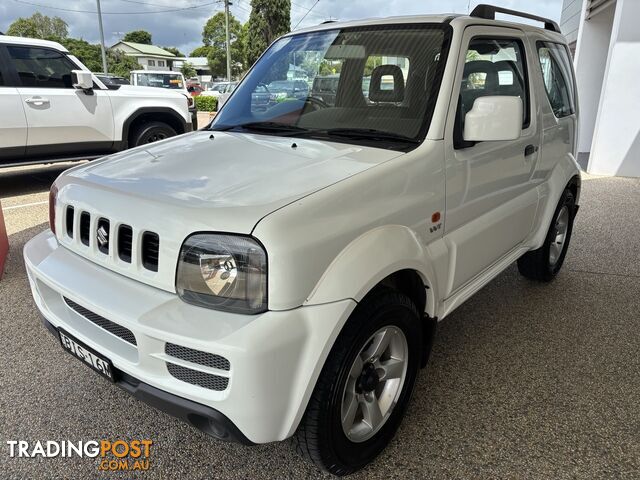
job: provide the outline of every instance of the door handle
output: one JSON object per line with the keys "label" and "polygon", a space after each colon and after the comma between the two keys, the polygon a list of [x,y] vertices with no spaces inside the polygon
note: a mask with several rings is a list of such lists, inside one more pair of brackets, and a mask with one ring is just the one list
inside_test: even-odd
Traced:
{"label": "door handle", "polygon": [[39,106],[50,103],[49,99],[41,97],[30,97],[26,99],[25,98],[25,103],[30,104],[32,104],[36,106]]}
{"label": "door handle", "polygon": [[538,151],[538,146],[532,145],[534,144],[530,144],[526,146],[524,153],[525,157],[527,157],[533,154]]}

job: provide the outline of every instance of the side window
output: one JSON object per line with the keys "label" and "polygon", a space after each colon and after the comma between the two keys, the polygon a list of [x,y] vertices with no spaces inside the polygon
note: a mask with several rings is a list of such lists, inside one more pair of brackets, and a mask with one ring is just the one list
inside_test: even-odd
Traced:
{"label": "side window", "polygon": [[17,72],[22,86],[27,87],[52,88],[72,88],[71,71],[79,68],[63,54],[54,50],[34,47],[26,47],[8,46],[7,48],[11,61]]}
{"label": "side window", "polygon": [[164,61],[162,60],[158,60],[158,66],[160,67],[164,67],[165,65]]}
{"label": "side window", "polygon": [[563,45],[547,42],[538,42],[537,44],[540,63],[545,89],[552,109],[556,117],[561,118],[575,113],[575,97],[573,87],[573,78],[572,67],[566,49]]}
{"label": "side window", "polygon": [[155,60],[148,60],[148,66],[151,66],[155,67]]}
{"label": "side window", "polygon": [[529,125],[530,111],[526,63],[523,44],[518,40],[507,39],[475,38],[471,40],[466,57],[460,93],[460,109],[458,113],[460,122],[464,122],[464,116],[471,110],[476,99],[483,96],[517,96],[522,99],[524,108],[523,129]]}

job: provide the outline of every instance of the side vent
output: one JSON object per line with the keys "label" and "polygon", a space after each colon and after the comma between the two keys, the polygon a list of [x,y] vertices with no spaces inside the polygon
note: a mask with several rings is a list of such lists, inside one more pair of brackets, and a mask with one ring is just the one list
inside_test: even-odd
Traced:
{"label": "side vent", "polygon": [[120,225],[118,232],[118,257],[123,261],[127,263],[131,263],[132,259],[132,252],[133,232],[131,227],[127,225]]}
{"label": "side vent", "polygon": [[84,245],[89,246],[90,244],[90,214],[87,212],[82,212],[80,218],[80,240]]}
{"label": "side vent", "polygon": [[155,272],[159,271],[158,270],[159,246],[159,237],[156,233],[150,232],[144,232],[142,239],[142,263],[145,269]]}

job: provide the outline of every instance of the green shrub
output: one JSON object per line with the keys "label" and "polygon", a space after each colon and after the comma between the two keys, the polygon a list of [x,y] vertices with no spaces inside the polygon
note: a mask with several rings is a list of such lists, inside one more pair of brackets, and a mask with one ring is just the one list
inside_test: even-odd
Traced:
{"label": "green shrub", "polygon": [[217,110],[217,98],[210,96],[195,96],[195,104],[198,111],[203,111],[212,112]]}

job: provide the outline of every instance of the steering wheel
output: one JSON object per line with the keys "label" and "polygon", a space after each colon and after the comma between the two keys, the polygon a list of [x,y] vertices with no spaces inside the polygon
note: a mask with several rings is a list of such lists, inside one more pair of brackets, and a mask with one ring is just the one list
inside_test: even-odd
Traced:
{"label": "steering wheel", "polygon": [[309,96],[304,100],[305,104],[305,110],[308,103],[313,111],[317,111],[325,108],[329,108],[328,104],[322,100],[318,98]]}

